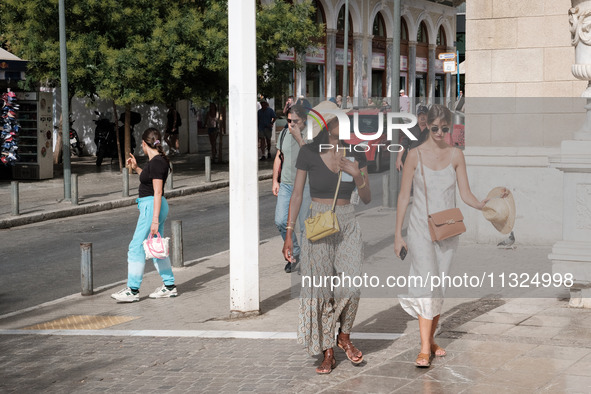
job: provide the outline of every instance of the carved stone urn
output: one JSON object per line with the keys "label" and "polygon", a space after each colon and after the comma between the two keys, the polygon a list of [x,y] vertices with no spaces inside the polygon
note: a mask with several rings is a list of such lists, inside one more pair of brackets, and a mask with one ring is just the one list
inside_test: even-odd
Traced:
{"label": "carved stone urn", "polygon": [[572,65],[572,74],[579,79],[588,81],[588,88],[583,92],[582,97],[587,98],[587,116],[586,121],[581,130],[577,131],[574,136],[575,140],[591,140],[591,1],[587,0],[571,0],[572,8],[568,11],[571,36],[571,42],[575,49],[575,64]]}

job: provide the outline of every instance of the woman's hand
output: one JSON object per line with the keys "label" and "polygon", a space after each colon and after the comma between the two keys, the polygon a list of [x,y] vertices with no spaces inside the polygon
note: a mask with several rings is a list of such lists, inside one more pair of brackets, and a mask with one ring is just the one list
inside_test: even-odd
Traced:
{"label": "woman's hand", "polygon": [[407,249],[408,252],[408,247],[406,243],[402,237],[401,236],[399,237],[395,237],[395,241],[394,245],[395,253],[397,257],[400,257],[400,253],[403,246],[404,247]]}
{"label": "woman's hand", "polygon": [[352,161],[344,157],[341,157],[339,161],[339,169],[349,174],[354,178],[361,176],[361,172],[359,168],[359,163],[356,159]]}
{"label": "woman's hand", "polygon": [[150,235],[156,235],[158,233],[158,229],[159,225],[157,222],[152,222],[150,229]]}
{"label": "woman's hand", "polygon": [[283,247],[282,252],[286,261],[291,262],[293,262],[293,242],[290,233],[290,236],[285,239]]}
{"label": "woman's hand", "polygon": [[130,153],[130,157],[127,160],[127,166],[130,166],[132,170],[137,170],[138,167],[136,159],[133,154]]}

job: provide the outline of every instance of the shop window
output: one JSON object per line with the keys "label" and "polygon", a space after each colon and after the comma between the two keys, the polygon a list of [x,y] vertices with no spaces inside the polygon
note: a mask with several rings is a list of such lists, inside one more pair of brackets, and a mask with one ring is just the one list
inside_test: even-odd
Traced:
{"label": "shop window", "polygon": [[443,26],[440,26],[437,37],[437,43],[436,41],[437,46],[441,46],[445,47],[447,46],[445,33],[443,29]]}
{"label": "shop window", "polygon": [[428,43],[428,37],[427,28],[424,22],[421,22],[421,23],[417,32],[417,42],[420,43]]}

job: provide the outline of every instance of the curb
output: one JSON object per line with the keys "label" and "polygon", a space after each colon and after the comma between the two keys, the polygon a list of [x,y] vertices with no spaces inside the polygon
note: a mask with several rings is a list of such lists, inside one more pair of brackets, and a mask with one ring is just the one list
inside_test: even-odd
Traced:
{"label": "curb", "polygon": [[[136,197],[129,197],[114,200],[67,208],[38,213],[19,216],[12,218],[0,220],[0,229],[4,229],[36,223],[44,221],[62,218],[99,212],[130,206],[136,204]],[[167,199],[170,198],[185,196],[208,191],[229,187],[229,180],[218,181],[203,185],[183,187],[165,192],[164,195]],[[272,173],[267,174],[262,174],[258,176],[258,181],[272,179]]]}

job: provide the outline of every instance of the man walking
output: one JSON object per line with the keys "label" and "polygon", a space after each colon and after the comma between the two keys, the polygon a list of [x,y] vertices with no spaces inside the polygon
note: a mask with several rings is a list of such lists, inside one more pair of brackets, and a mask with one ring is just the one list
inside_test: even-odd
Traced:
{"label": "man walking", "polygon": [[[307,109],[296,103],[289,110],[287,116],[288,127],[282,130],[276,145],[277,149],[273,167],[273,181],[272,192],[277,198],[277,202],[275,214],[275,223],[283,239],[285,240],[287,228],[295,229],[296,223],[287,223],[290,200],[297,171],[295,165],[300,148],[305,142],[302,135],[306,127]],[[309,189],[307,182],[303,192],[303,198],[300,211],[297,219],[300,229],[300,240],[305,228],[304,222],[308,215],[308,210],[311,201]],[[286,264],[284,268],[286,274],[296,270],[299,260],[300,250],[295,231],[292,231],[293,237],[293,252],[294,260]]]}
{"label": "man walking", "polygon": [[[259,144],[262,154],[261,160],[270,159],[270,153],[271,139],[273,128],[274,123],[277,117],[273,109],[270,108],[266,100],[261,102],[261,109],[257,112],[258,124],[258,128]],[[265,152],[267,153],[265,156]]]}

